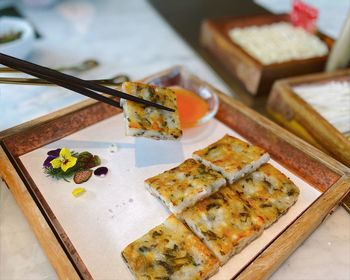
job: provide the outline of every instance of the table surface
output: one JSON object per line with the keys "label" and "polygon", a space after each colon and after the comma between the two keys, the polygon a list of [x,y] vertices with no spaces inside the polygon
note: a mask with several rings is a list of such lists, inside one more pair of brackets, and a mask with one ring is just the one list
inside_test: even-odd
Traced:
{"label": "table surface", "polygon": [[[24,9],[20,6],[22,12],[36,27],[43,36],[36,42],[29,60],[52,67],[75,64],[89,58],[96,58],[101,64],[98,68],[82,74],[83,78],[107,78],[119,73],[128,73],[134,80],[175,65],[183,65],[189,70],[233,97],[238,97],[171,28],[147,2],[140,0],[118,1],[112,0],[92,1],[60,1],[56,6],[46,9]],[[344,209],[338,208],[293,254],[272,276],[271,279],[350,279],[350,217]],[[0,279],[56,279],[57,277],[24,217],[4,183],[0,181]],[[0,130],[10,127],[85,99],[74,93],[56,88],[0,85],[0,108],[2,115],[0,122]]]}

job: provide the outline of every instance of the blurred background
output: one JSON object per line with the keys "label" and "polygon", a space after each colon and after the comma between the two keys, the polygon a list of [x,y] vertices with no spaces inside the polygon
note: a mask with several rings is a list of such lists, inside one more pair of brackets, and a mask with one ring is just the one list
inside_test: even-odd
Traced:
{"label": "blurred background", "polygon": [[[270,12],[279,13],[290,11],[292,1],[288,0],[231,1],[227,0],[211,1],[196,0],[186,1],[152,0],[148,1],[136,0],[124,1],[106,0],[0,0],[0,16],[18,16],[30,25],[34,32],[32,39],[28,39],[17,54],[33,62],[54,68],[66,68],[68,73],[89,79],[110,78],[120,74],[127,74],[134,80],[174,65],[183,65],[226,93],[243,99],[248,105],[254,103],[238,86],[230,84],[231,78],[224,74],[222,68],[206,64],[211,60],[202,52],[199,43],[200,22],[207,18],[262,14]],[[0,107],[2,114],[0,121],[0,130],[5,129],[81,100],[84,98],[72,92],[57,88],[5,85],[0,83]],[[340,0],[335,3],[326,0],[312,1],[308,2],[319,10],[317,25],[321,31],[336,39],[350,9],[350,0]],[[97,63],[92,69],[83,66],[87,59]],[[259,101],[256,110],[261,107]],[[5,77],[9,74],[1,74]]]}

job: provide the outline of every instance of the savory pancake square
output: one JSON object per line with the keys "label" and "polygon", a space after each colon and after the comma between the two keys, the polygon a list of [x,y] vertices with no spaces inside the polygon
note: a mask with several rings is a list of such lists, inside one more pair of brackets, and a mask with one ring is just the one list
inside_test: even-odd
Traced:
{"label": "savory pancake square", "polygon": [[266,229],[268,227],[273,223],[293,205],[297,200],[300,192],[298,187],[288,178],[282,173],[270,164],[264,164],[259,169],[231,185],[228,187],[235,192],[254,209],[255,213],[264,220],[264,225]]}
{"label": "savory pancake square", "polygon": [[131,101],[123,99],[121,99],[121,104],[123,108],[124,115],[126,122],[126,135],[133,136],[141,136],[164,140],[174,140],[178,139],[182,136],[182,132],[180,124],[179,115],[177,108],[176,95],[171,89],[133,82],[124,82],[122,86],[122,91],[128,94],[156,103],[160,104],[172,109],[175,109],[175,112],[171,112]]}
{"label": "savory pancake square", "polygon": [[181,215],[181,217],[198,237],[203,241],[219,260],[222,266],[231,256],[240,252],[245,247],[262,233],[263,229],[263,222],[248,205],[247,203],[240,199],[238,195],[229,188],[225,186],[209,197],[197,203],[192,207],[184,211]]}
{"label": "savory pancake square", "polygon": [[226,181],[223,176],[219,173],[192,159],[188,159],[178,166],[153,177],[149,178],[145,180],[146,186],[150,192],[161,200],[169,209],[173,214],[178,214],[188,207],[192,206],[198,201],[217,191],[222,186],[226,184]]}
{"label": "savory pancake square", "polygon": [[186,226],[172,215],[165,222],[151,230],[143,236],[130,244],[122,251],[122,256],[135,278],[144,280],[155,279],[170,279],[174,280],[191,279],[206,279],[212,275],[218,270],[219,262],[209,250]]}
{"label": "savory pancake square", "polygon": [[269,154],[259,147],[252,145],[241,140],[226,134],[224,137],[205,148],[197,151],[193,153],[193,158],[224,175],[227,180],[231,183],[251,172],[255,170],[260,166],[269,160]]}

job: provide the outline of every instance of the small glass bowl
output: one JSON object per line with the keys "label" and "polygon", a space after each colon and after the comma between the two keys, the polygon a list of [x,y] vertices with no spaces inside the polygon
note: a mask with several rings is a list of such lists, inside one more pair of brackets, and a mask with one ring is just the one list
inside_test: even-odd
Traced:
{"label": "small glass bowl", "polygon": [[219,107],[219,99],[215,91],[211,86],[194,75],[186,71],[182,66],[176,66],[172,68],[163,72],[150,77],[144,80],[144,82],[163,87],[180,87],[190,91],[196,94],[208,104],[208,110],[206,114],[199,119],[194,123],[189,123],[181,124],[184,128],[202,125],[206,123],[215,116],[218,111]]}
{"label": "small glass bowl", "polygon": [[196,108],[203,111],[203,106],[207,106],[207,110],[204,115],[194,121],[194,120],[183,119],[181,115],[182,111],[181,108],[183,101],[177,104],[178,106],[180,117],[181,126],[183,129],[205,124],[207,122],[214,117],[218,110],[218,103],[219,101],[217,95],[205,87],[198,88],[195,90],[191,90],[187,88],[176,85],[169,87],[174,90],[178,96],[184,95],[185,96],[189,94],[194,97],[188,99],[189,104],[186,105],[188,115],[190,110],[196,110]]}
{"label": "small glass bowl", "polygon": [[203,100],[205,100],[208,105],[208,111],[203,117],[199,119],[195,125],[201,125],[207,122],[215,116],[218,111],[219,105],[219,99],[217,95],[211,90],[205,87],[203,87],[198,90],[199,91],[195,91],[196,94],[200,96]]}

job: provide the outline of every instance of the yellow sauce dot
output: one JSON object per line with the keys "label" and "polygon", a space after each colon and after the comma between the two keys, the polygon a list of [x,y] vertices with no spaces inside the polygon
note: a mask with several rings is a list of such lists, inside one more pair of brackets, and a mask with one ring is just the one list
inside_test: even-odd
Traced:
{"label": "yellow sauce dot", "polygon": [[74,197],[78,197],[80,196],[86,192],[87,191],[83,188],[77,187],[79,188],[75,188],[72,192],[72,194]]}

